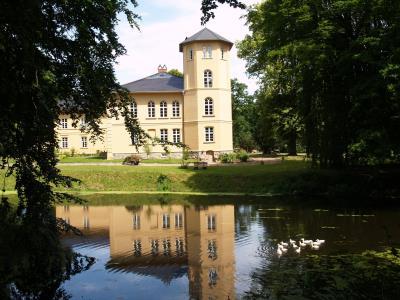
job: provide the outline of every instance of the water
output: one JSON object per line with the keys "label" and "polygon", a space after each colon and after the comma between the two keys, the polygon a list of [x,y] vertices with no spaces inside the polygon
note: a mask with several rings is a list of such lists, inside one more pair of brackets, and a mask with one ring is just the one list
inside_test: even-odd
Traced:
{"label": "water", "polygon": [[[317,204],[299,205],[290,205],[285,201],[264,199],[255,203],[240,198],[226,201],[206,201],[207,205],[201,205],[201,200],[193,204],[167,204],[72,206],[60,206],[56,208],[56,215],[84,232],[84,237],[68,234],[63,237],[63,243],[81,254],[96,257],[96,262],[89,270],[74,276],[62,286],[75,299],[233,299],[245,297],[256,298],[257,293],[263,299],[267,290],[270,298],[279,298],[280,293],[291,293],[275,285],[274,280],[264,278],[279,278],[282,272],[310,264],[302,260],[315,255],[319,257],[332,257],[347,254],[357,255],[367,250],[379,251],[400,245],[400,210],[396,208],[334,208]],[[302,238],[315,240],[322,239],[326,241],[317,251],[305,246],[298,255],[291,247],[283,256],[277,256],[277,243],[281,241],[287,242],[289,238],[298,241]]]}

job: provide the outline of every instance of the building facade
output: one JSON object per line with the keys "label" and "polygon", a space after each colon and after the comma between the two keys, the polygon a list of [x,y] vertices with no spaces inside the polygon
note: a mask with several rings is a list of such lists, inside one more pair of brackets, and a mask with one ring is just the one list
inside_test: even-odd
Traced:
{"label": "building facade", "polygon": [[[232,135],[232,108],[230,78],[230,53],[233,43],[208,29],[205,28],[180,43],[179,50],[183,55],[183,78],[169,74],[166,67],[160,65],[156,74],[123,85],[131,94],[134,100],[131,104],[131,110],[138,119],[141,127],[152,137],[185,144],[193,152],[204,158],[215,158],[221,153],[231,152],[233,148]],[[71,151],[73,148],[76,153],[91,154],[98,152],[106,152],[108,158],[119,158],[136,153],[146,157],[146,152],[151,152],[150,157],[161,157],[166,155],[164,148],[159,144],[143,146],[137,150],[125,128],[123,119],[108,118],[101,121],[105,134],[104,140],[93,143],[89,142],[89,137],[83,135],[79,127],[73,127],[71,118],[62,114],[58,131],[61,151]],[[174,146],[169,146],[169,155],[176,157],[182,156],[182,149]]]}

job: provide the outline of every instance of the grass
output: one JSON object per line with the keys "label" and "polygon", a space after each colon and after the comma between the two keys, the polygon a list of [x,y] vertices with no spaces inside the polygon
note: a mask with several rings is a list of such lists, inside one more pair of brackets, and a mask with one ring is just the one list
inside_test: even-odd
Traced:
{"label": "grass", "polygon": [[[310,167],[309,163],[302,161],[285,160],[278,164],[250,165],[231,165],[210,167],[205,170],[182,169],[176,166],[136,166],[78,165],[60,165],[61,173],[81,180],[81,184],[76,184],[66,191],[73,193],[87,194],[100,193],[137,193],[141,192],[156,193],[195,194],[202,195],[206,194],[215,195],[255,195],[259,194],[268,195],[331,195],[337,197],[387,197],[400,196],[400,188],[398,184],[400,176],[399,168],[384,170],[379,168],[359,170],[323,170]],[[162,190],[158,181],[160,174],[167,177],[167,190]],[[5,180],[7,191],[12,191],[14,186],[14,180],[11,176]],[[56,190],[65,191],[57,186]]]}
{"label": "grass", "polygon": [[[73,157],[65,157],[61,159],[60,158],[60,163],[122,163],[123,159],[118,159],[108,160],[104,158],[96,156],[75,156]],[[181,164],[182,160],[180,159],[172,158],[158,159],[154,159],[148,158],[150,159],[142,159],[140,163],[150,163],[171,164]],[[187,162],[192,162],[197,160],[194,159],[189,159],[191,160],[187,160]]]}

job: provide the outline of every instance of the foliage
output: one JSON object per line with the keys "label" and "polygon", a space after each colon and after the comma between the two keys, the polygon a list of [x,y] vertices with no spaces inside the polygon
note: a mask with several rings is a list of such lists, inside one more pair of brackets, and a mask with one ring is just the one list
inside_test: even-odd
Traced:
{"label": "foliage", "polygon": [[297,132],[304,141],[307,151],[312,157],[314,162],[320,162],[321,166],[337,166],[361,164],[374,164],[386,161],[398,161],[400,152],[399,132],[400,122],[400,108],[398,70],[400,71],[399,40],[400,21],[398,17],[400,10],[400,3],[396,1],[349,1],[337,0],[325,2],[321,1],[267,0],[249,9],[247,19],[251,33],[239,45],[239,55],[246,59],[248,72],[258,77],[263,87],[259,91],[262,109],[261,118],[265,119],[267,126],[263,139],[270,133],[273,139],[266,142],[271,145],[277,144],[275,140]]}
{"label": "foliage", "polygon": [[219,160],[223,163],[233,163],[236,157],[237,156],[233,153],[224,153],[219,156]]}
{"label": "foliage", "polygon": [[152,147],[151,144],[147,143],[143,146],[144,148],[144,150],[146,154],[147,158],[148,158],[152,151]]}
{"label": "foliage", "polygon": [[123,161],[123,164],[126,165],[138,165],[141,159],[142,158],[138,155],[131,155],[126,157],[125,157]]}
{"label": "foliage", "polygon": [[202,25],[205,25],[210,19],[215,17],[215,15],[213,11],[214,10],[218,7],[218,3],[223,4],[229,4],[231,7],[244,9],[246,7],[244,4],[237,0],[202,0],[202,5],[201,9],[202,13],[201,22]]}
{"label": "foliage", "polygon": [[158,176],[157,181],[157,190],[160,191],[169,191],[171,187],[171,181],[167,175],[162,174]]}
{"label": "foliage", "polygon": [[253,150],[256,146],[253,136],[255,131],[255,117],[256,113],[254,99],[247,91],[247,85],[238,81],[236,78],[231,81],[232,105],[233,136],[233,143],[235,148],[240,148],[245,149],[249,151]]}
{"label": "foliage", "polygon": [[167,72],[167,73],[171,75],[175,75],[174,76],[183,78],[183,73],[177,69],[172,69]]}
{"label": "foliage", "polygon": [[246,299],[262,298],[267,299],[285,299],[289,298],[312,299],[396,299],[400,298],[400,292],[397,287],[400,283],[400,271],[399,258],[388,252],[375,252],[370,251],[360,254],[335,255],[327,256],[310,255],[303,257],[288,257],[277,261],[273,261],[269,268],[262,271],[256,271],[253,275],[254,280],[252,286],[251,291],[247,292]]}
{"label": "foliage", "polygon": [[242,162],[247,162],[250,157],[250,155],[245,151],[240,151],[236,153],[236,158],[240,160]]}

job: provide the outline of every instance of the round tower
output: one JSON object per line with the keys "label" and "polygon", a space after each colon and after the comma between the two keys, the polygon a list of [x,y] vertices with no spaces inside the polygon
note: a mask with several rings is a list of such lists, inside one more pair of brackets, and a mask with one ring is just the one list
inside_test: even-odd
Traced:
{"label": "round tower", "polygon": [[229,152],[233,152],[232,131],[232,109],[230,75],[230,53],[233,43],[208,29],[205,28],[188,38],[179,45],[179,49],[183,54],[184,92],[184,118],[183,123],[184,135],[184,143],[190,147],[191,151],[200,153],[200,155],[217,156],[221,153]]}

